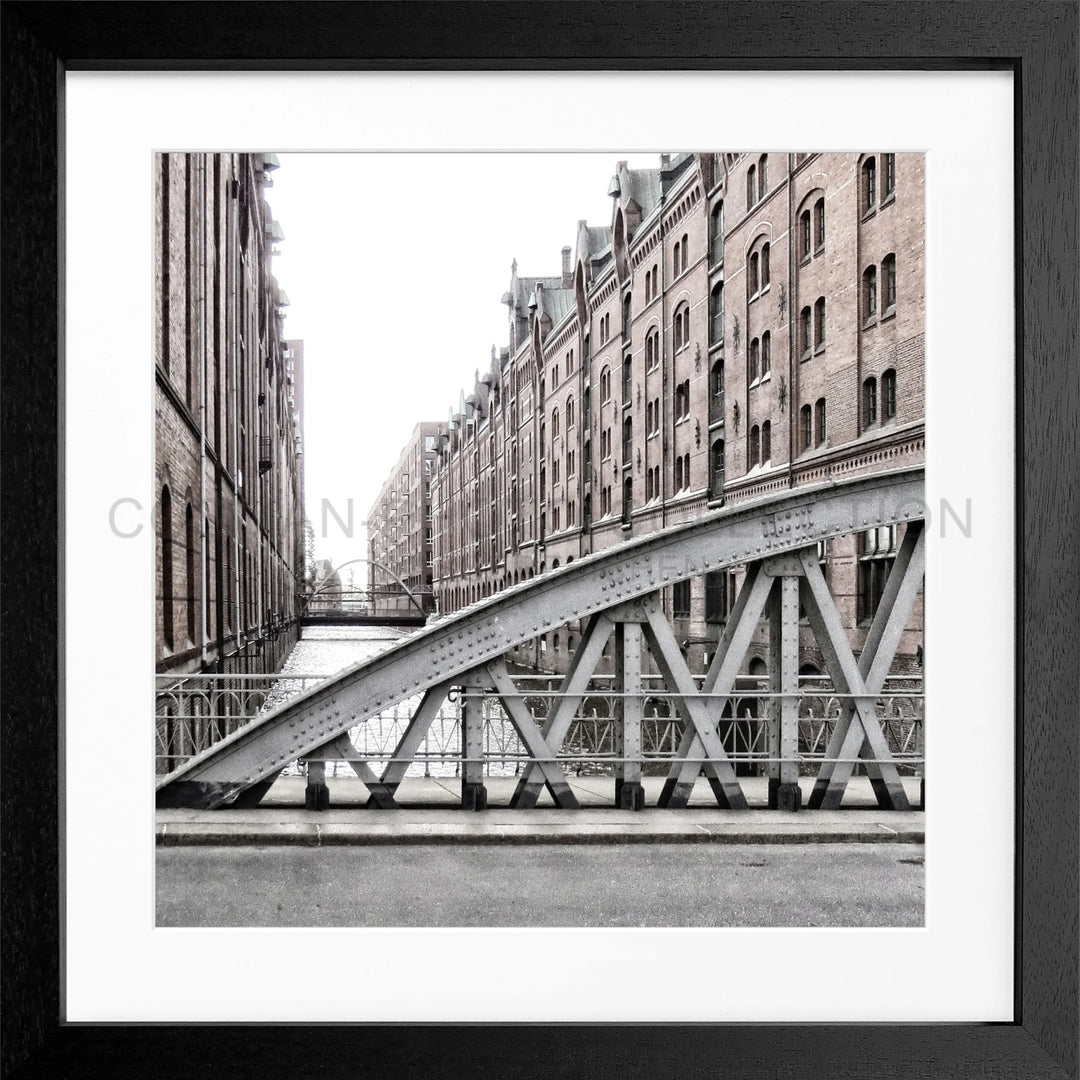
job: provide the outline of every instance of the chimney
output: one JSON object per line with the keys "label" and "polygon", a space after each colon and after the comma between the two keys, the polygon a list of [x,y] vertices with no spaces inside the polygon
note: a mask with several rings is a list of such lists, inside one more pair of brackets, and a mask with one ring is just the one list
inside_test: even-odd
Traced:
{"label": "chimney", "polygon": [[569,245],[562,248],[562,284],[563,288],[572,288],[572,283],[571,256],[572,250]]}

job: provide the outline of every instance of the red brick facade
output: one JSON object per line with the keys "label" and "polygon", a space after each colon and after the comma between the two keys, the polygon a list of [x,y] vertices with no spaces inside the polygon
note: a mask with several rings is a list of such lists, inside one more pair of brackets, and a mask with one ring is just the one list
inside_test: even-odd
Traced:
{"label": "red brick facade", "polygon": [[[611,183],[613,214],[607,227],[578,226],[576,250],[565,249],[560,277],[522,278],[514,265],[508,292],[509,342],[452,414],[433,484],[434,587],[440,611],[451,611],[544,570],[713,508],[827,479],[924,462],[924,158],[919,154],[758,153],[665,155],[656,170],[630,170],[621,162]],[[880,546],[854,537],[838,538],[823,551],[828,578],[857,648],[880,580],[900,537],[882,535]],[[665,591],[664,604],[695,668],[707,663],[740,575],[736,572]],[[579,627],[519,651],[521,661],[564,669]],[[914,663],[921,638],[921,602],[900,650],[899,667]],[[808,636],[805,662],[820,668]]]}
{"label": "red brick facade", "polygon": [[156,405],[157,660],[159,671],[276,671],[297,637],[297,595],[303,580],[301,435],[298,388],[302,381],[301,345],[283,340],[284,297],[270,271],[273,242],[282,236],[263,197],[275,161],[258,154],[171,154],[158,155],[156,199]]}

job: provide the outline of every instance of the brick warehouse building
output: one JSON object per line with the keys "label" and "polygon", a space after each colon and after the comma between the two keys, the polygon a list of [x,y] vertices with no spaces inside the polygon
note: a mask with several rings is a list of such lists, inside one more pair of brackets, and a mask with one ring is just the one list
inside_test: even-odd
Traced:
{"label": "brick warehouse building", "polygon": [[159,154],[156,193],[156,391],[157,668],[160,672],[277,671],[298,637],[297,594],[303,582],[301,427],[302,345],[283,339],[283,315],[287,300],[270,271],[275,242],[284,237],[263,196],[277,162],[272,154]]}
{"label": "brick warehouse building", "polygon": [[412,593],[426,612],[434,610],[433,577],[434,556],[432,502],[432,479],[435,468],[439,438],[447,429],[447,425],[434,422],[420,422],[416,427],[368,514],[367,527],[369,559],[369,583],[375,608],[407,615],[413,605],[407,593]]}
{"label": "brick warehouse building", "polygon": [[[918,154],[759,153],[662,155],[658,169],[632,170],[620,162],[608,188],[613,201],[611,224],[596,228],[579,221],[575,249],[564,248],[559,277],[521,277],[515,263],[504,302],[509,310],[509,346],[498,351],[450,418],[433,483],[434,586],[440,612],[451,611],[549,568],[710,510],[805,484],[924,462],[924,158]],[[860,648],[901,535],[885,529],[823,544],[820,557],[855,648]],[[700,577],[664,590],[663,603],[694,669],[705,669],[742,576],[738,569]],[[544,669],[564,671],[581,628],[572,624],[518,651],[518,660]],[[921,598],[900,647],[895,671],[914,670],[922,645]],[[804,673],[824,670],[807,628],[803,651]],[[766,654],[757,641],[747,661],[752,674],[765,671]]]}

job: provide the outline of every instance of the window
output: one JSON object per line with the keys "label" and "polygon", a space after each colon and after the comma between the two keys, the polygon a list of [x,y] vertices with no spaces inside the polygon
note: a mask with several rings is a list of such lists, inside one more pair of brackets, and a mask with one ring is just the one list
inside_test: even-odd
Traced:
{"label": "window", "polygon": [[770,375],[771,371],[771,332],[765,331],[762,336],[761,341],[761,378],[764,379]]}
{"label": "window", "polygon": [[632,300],[630,292],[625,295],[623,302],[622,311],[623,319],[622,334],[624,341],[630,337],[632,321],[631,317],[632,309]]}
{"label": "window", "polygon": [[681,244],[677,242],[673,248],[672,259],[672,275],[673,279],[678,277],[681,272]]}
{"label": "window", "polygon": [[882,411],[884,419],[894,419],[897,413],[896,378],[896,370],[890,369],[882,373]]}
{"label": "window", "polygon": [[876,160],[873,156],[864,161],[862,168],[862,211],[864,215],[874,211],[876,202]]}
{"label": "window", "polygon": [[690,324],[689,317],[689,305],[684,303],[676,312],[674,318],[674,349],[678,351],[689,345]]}
{"label": "window", "polygon": [[601,371],[600,382],[601,401],[606,402],[610,401],[610,368],[606,367]]}
{"label": "window", "polygon": [[800,342],[803,358],[807,358],[811,355],[812,347],[811,322],[811,308],[808,306],[803,308],[800,314]]}
{"label": "window", "polygon": [[723,282],[719,282],[714,287],[711,294],[711,305],[710,344],[718,344],[724,342],[724,287]]}
{"label": "window", "polygon": [[771,421],[766,421],[762,424],[761,431],[761,458],[763,463],[771,461]]}
{"label": "window", "polygon": [[895,195],[896,180],[895,173],[895,153],[884,154],[884,186],[883,203]]}
{"label": "window", "polygon": [[601,461],[609,460],[611,456],[611,432],[610,428],[606,428],[601,433]]}
{"label": "window", "polygon": [[651,431],[652,434],[658,434],[660,427],[660,403],[659,398],[655,398],[653,404],[653,425]]}
{"label": "window", "polygon": [[570,477],[576,475],[575,470],[575,451],[570,449],[567,453],[567,476]]}
{"label": "window", "polygon": [[683,458],[680,456],[676,458],[674,473],[674,488],[676,492],[680,491],[684,488],[683,475]]}
{"label": "window", "polygon": [[812,247],[811,216],[810,211],[806,209],[801,216],[800,223],[801,253],[801,259],[808,260],[811,256]]}
{"label": "window", "polygon": [[705,621],[709,623],[721,623],[725,621],[734,605],[735,577],[733,573],[727,570],[709,571],[705,576]]}
{"label": "window", "polygon": [[646,364],[647,370],[653,370],[659,365],[660,357],[660,350],[659,335],[658,331],[654,329],[646,336]]}
{"label": "window", "polygon": [[672,609],[674,618],[689,618],[691,606],[691,582],[688,580],[675,583],[672,593],[673,597]]}
{"label": "window", "polygon": [[722,263],[724,259],[724,223],[723,202],[721,201],[714,209],[711,216],[711,236],[710,247],[712,262],[716,264]]}
{"label": "window", "polygon": [[652,469],[647,470],[646,487],[646,502],[651,501],[655,496],[654,474]]}
{"label": "window", "polygon": [[711,395],[714,401],[722,407],[724,396],[724,362],[722,359],[716,361],[713,365],[711,371]]}
{"label": "window", "polygon": [[749,437],[749,461],[750,467],[754,467],[760,463],[760,428],[755,424],[750,430]]}
{"label": "window", "polygon": [[545,387],[546,387],[545,379],[541,377],[539,384],[539,395],[538,402],[540,406],[544,405],[546,393]]}
{"label": "window", "polygon": [[624,468],[631,465],[633,442],[632,417],[628,416],[624,419],[623,430],[623,446],[622,450],[623,464]]}
{"label": "window", "polygon": [[169,489],[166,485],[161,492],[161,555],[162,577],[162,627],[165,646],[171,650],[174,646],[174,599],[173,576],[173,540],[172,501]]}
{"label": "window", "polygon": [[748,209],[752,207],[756,201],[757,186],[756,181],[756,167],[752,164],[748,170],[746,179],[747,201],[747,205]]}
{"label": "window", "polygon": [[826,340],[825,297],[820,297],[815,304],[815,350],[819,350],[825,347]]}
{"label": "window", "polygon": [[883,294],[883,313],[889,313],[895,308],[896,300],[896,262],[894,254],[888,254],[882,262]]}
{"label": "window", "polygon": [[813,443],[812,418],[812,411],[811,406],[807,404],[801,408],[800,415],[803,449],[808,449],[812,447]]}
{"label": "window", "polygon": [[760,277],[760,286],[763,291],[769,287],[771,278],[770,271],[770,245],[766,243],[762,247],[761,254]]}
{"label": "window", "polygon": [[684,234],[681,240],[681,260],[682,270],[685,272],[688,268],[689,264],[688,259],[688,234]]}
{"label": "window", "polygon": [[557,408],[552,410],[551,419],[551,432],[553,441],[560,436],[560,423],[559,412]]}
{"label": "window", "polygon": [[857,617],[861,623],[872,619],[881,601],[889,573],[895,561],[897,546],[896,526],[883,526],[859,533],[858,552],[858,584]]}
{"label": "window", "polygon": [[877,274],[876,267],[870,266],[863,272],[862,293],[863,318],[864,323],[876,319],[877,311]]}
{"label": "window", "polygon": [[566,425],[568,430],[574,426],[575,421],[574,400],[572,396],[567,398],[566,407]]}
{"label": "window", "polygon": [[713,498],[719,497],[723,491],[725,476],[725,459],[724,454],[725,448],[724,439],[718,439],[712,444],[711,477],[711,494]]}
{"label": "window", "polygon": [[541,460],[545,459],[547,446],[546,429],[546,424],[542,421],[540,425],[540,430],[539,453]]}
{"label": "window", "polygon": [[675,402],[676,421],[688,419],[690,414],[690,381],[686,380],[677,386]]}
{"label": "window", "polygon": [[623,495],[622,520],[625,525],[631,523],[632,507],[632,496],[633,484],[631,475],[627,475],[624,479],[623,486]]}
{"label": "window", "polygon": [[768,191],[768,157],[766,153],[760,156],[758,168],[759,178],[759,199],[763,199]]}
{"label": "window", "polygon": [[623,401],[624,405],[630,404],[632,400],[632,369],[631,356],[628,351],[623,357],[622,366],[622,379]]}
{"label": "window", "polygon": [[825,241],[825,200],[822,198],[817,201],[815,208],[815,250],[819,251],[824,247]]}
{"label": "window", "polygon": [[751,342],[748,352],[748,381],[752,384],[758,381],[760,374],[760,342],[758,338],[754,338]]}
{"label": "window", "polygon": [[748,275],[748,288],[750,297],[756,296],[759,291],[759,256],[757,252],[753,252],[750,257]]}
{"label": "window", "polygon": [[863,410],[863,426],[869,426],[877,423],[877,383],[875,377],[869,377],[864,381],[862,398]]}
{"label": "window", "polygon": [[816,403],[817,441],[817,445],[820,446],[824,444],[827,436],[826,425],[826,402],[824,398],[820,398]]}
{"label": "window", "polygon": [[185,590],[185,595],[187,634],[188,639],[191,644],[195,644],[196,624],[196,601],[197,597],[195,559],[194,519],[192,508],[189,502],[185,510],[185,567],[186,571]]}

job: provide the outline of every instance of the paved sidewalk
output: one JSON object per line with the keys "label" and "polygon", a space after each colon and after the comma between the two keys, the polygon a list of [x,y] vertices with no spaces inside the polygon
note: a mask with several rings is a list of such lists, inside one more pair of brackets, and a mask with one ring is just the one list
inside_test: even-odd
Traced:
{"label": "paved sidewalk", "polygon": [[[661,810],[655,806],[664,778],[644,778],[646,809],[636,812],[613,809],[614,780],[603,777],[569,778],[581,810],[555,809],[546,790],[534,810],[511,810],[507,806],[516,782],[514,778],[486,778],[490,808],[476,813],[460,809],[460,782],[454,778],[406,780],[396,794],[402,809],[386,811],[363,807],[368,792],[357,779],[329,778],[331,809],[322,812],[303,810],[305,778],[285,776],[277,781],[258,808],[205,811],[177,809],[157,810],[156,838],[159,845],[297,845],[301,846],[447,844],[785,843],[923,843],[925,814],[921,811],[885,811],[878,809],[867,778],[852,778],[841,810],[788,813],[767,809],[767,781],[763,778],[740,778],[751,809],[740,811],[719,810],[707,781],[699,780],[687,810]],[[911,805],[918,806],[919,780],[904,778]],[[804,805],[813,784],[812,777],[802,780]]]}

